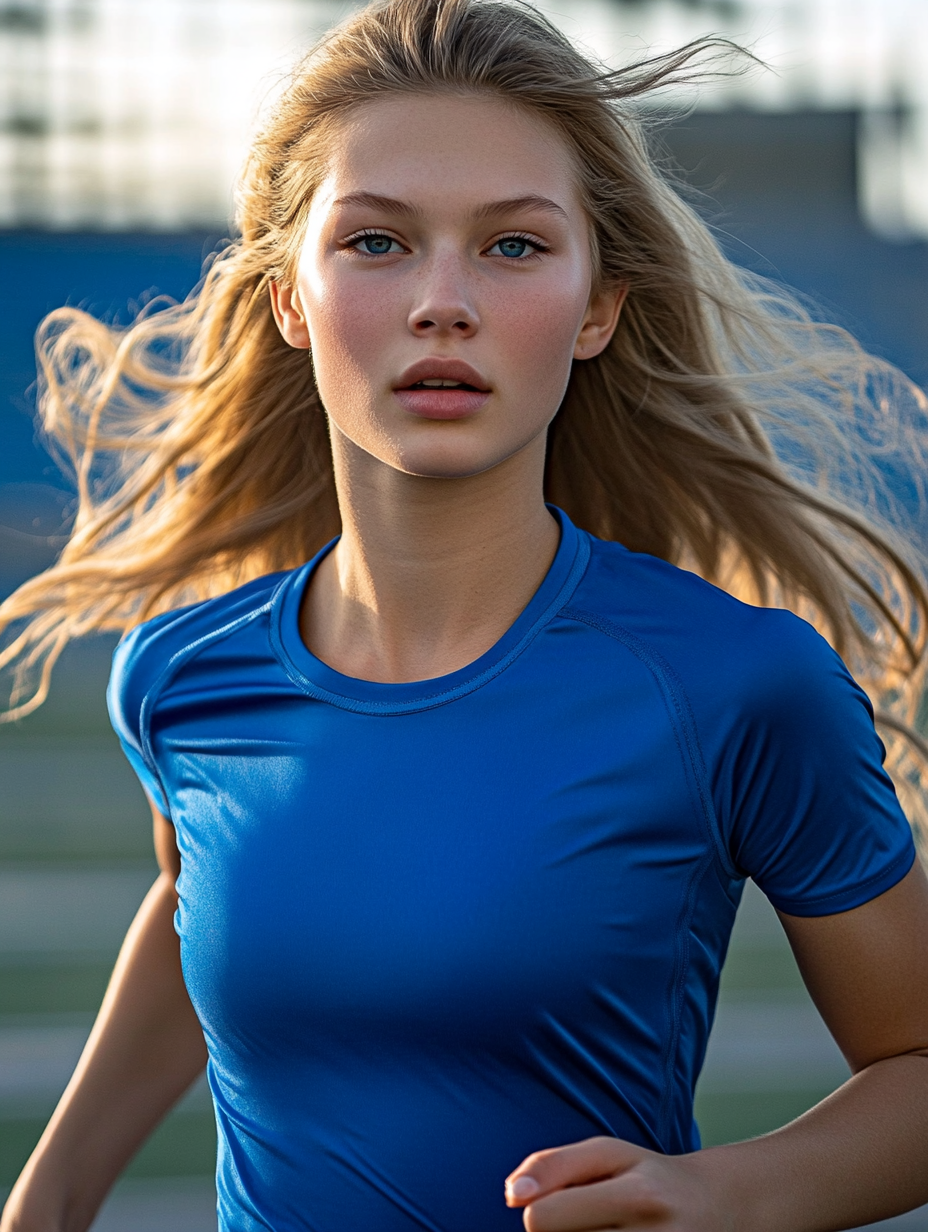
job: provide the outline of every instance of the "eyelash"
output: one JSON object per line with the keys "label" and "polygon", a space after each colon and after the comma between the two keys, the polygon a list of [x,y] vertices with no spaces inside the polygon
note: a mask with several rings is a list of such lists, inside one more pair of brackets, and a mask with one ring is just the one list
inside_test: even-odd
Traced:
{"label": "eyelash", "polygon": [[[520,258],[503,258],[510,261],[524,261],[543,253],[549,252],[550,248],[536,237],[528,233],[522,232],[509,232],[495,239],[489,248],[512,239],[521,240],[531,245],[535,251]],[[376,254],[363,252],[356,246],[366,237],[382,237],[387,238],[396,243],[402,243],[382,230],[368,228],[352,234],[342,242],[344,249],[355,249],[362,257],[375,258],[380,255],[393,255],[391,254]]]}
{"label": "eyelash", "polygon": [[343,249],[355,249],[362,257],[375,258],[379,255],[394,255],[392,254],[383,254],[365,253],[356,247],[362,240],[368,237],[386,238],[395,243],[402,243],[384,230],[372,228],[366,228],[347,237],[342,243]]}
{"label": "eyelash", "polygon": [[521,240],[531,245],[535,251],[521,258],[505,258],[510,261],[525,261],[533,257],[550,251],[550,247],[531,234],[523,232],[510,232],[499,237],[489,246],[492,248],[509,240]]}

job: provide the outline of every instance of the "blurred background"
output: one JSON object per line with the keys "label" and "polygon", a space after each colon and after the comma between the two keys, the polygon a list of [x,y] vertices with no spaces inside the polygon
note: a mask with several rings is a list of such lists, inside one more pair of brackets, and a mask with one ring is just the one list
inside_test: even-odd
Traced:
{"label": "blurred background", "polygon": [[[33,331],[45,312],[67,302],[123,322],[153,293],[184,297],[197,281],[202,259],[228,232],[234,180],[252,128],[295,57],[349,8],[338,0],[0,0],[0,594],[51,562],[69,513],[72,488],[42,448],[32,420]],[[700,205],[735,260],[806,292],[821,309],[922,384],[928,383],[928,5],[918,0],[546,0],[545,10],[569,35],[612,65],[714,31],[746,43],[770,67],[671,98],[660,140],[700,196]],[[112,645],[97,641],[72,648],[58,673],[50,703],[27,721],[0,729],[0,1196],[16,1177],[69,1075],[99,1002],[121,937],[154,873],[146,806],[108,727],[102,697]],[[798,1114],[842,1081],[847,1069],[806,995],[774,914],[749,885],[725,973],[720,1010],[698,1099],[698,1117],[707,1144],[763,1132]],[[214,1227],[214,1134],[208,1099],[197,1087],[141,1151],[95,1226],[107,1232],[205,1232]],[[928,1208],[881,1227],[928,1232]]]}

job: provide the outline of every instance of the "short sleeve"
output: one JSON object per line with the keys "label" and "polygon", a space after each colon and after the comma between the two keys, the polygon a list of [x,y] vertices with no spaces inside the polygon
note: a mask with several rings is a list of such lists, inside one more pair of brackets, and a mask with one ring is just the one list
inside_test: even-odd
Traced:
{"label": "short sleeve", "polygon": [[883,765],[885,750],[875,730],[871,704],[837,655],[809,625],[785,612],[767,612],[762,657],[745,667],[739,718],[728,727],[728,738],[719,754],[715,786],[717,806],[728,849],[736,868],[756,881],[775,907],[788,914],[808,917],[840,912],[859,906],[891,888],[910,870],[916,854],[911,831]]}
{"label": "short sleeve", "polygon": [[146,756],[141,730],[142,703],[150,686],[143,651],[147,626],[140,626],[119,643],[114,653],[111,673],[107,691],[107,703],[111,722],[127,758],[146,793],[156,808],[166,817],[170,817],[170,809],[157,771]]}

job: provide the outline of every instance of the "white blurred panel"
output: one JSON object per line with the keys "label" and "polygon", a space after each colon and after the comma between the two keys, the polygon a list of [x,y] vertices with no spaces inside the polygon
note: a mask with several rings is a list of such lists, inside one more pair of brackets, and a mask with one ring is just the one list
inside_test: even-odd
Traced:
{"label": "white blurred panel", "polygon": [[290,64],[348,9],[332,0],[35,0],[31,3],[0,3],[0,225],[175,229],[227,223],[234,180],[262,104],[272,95]]}
{"label": "white blurred panel", "polygon": [[[226,225],[235,178],[261,107],[272,97],[289,65],[354,5],[353,0],[0,0],[0,226],[31,225],[65,228],[178,228]],[[723,33],[751,47],[771,68],[701,87],[696,95],[699,107],[857,108],[870,117],[861,127],[861,203],[870,223],[889,237],[928,233],[928,3],[921,0],[541,0],[541,6],[570,36],[603,60],[615,65],[648,51],[665,50],[707,33]]]}

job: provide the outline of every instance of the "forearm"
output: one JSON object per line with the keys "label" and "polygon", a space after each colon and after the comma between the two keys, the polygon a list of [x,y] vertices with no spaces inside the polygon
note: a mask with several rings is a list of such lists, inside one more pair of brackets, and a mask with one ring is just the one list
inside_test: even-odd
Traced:
{"label": "forearm", "polygon": [[706,1174],[710,1184],[728,1191],[733,1209],[743,1212],[737,1226],[751,1232],[830,1232],[885,1219],[928,1201],[928,1056],[909,1055],[878,1062],[857,1074],[830,1097],[784,1128],[757,1140],[706,1150],[688,1158],[696,1170]]}
{"label": "forearm", "polygon": [[2,1232],[84,1232],[117,1175],[161,1118],[200,1073],[206,1061],[205,1043],[182,979],[177,938],[173,930],[174,894],[171,878],[163,873],[147,896],[125,940],[96,1024],[73,1076],[41,1140],[10,1197],[2,1222]]}

